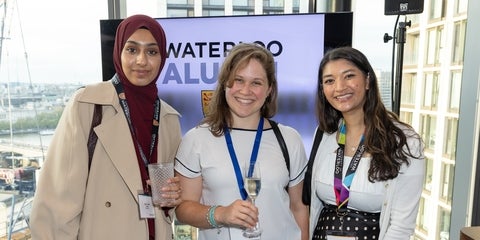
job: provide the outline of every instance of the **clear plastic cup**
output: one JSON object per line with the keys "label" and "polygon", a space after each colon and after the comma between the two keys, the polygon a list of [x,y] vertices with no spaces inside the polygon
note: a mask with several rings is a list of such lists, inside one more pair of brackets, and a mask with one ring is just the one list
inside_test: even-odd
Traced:
{"label": "clear plastic cup", "polygon": [[159,205],[167,203],[171,200],[169,199],[162,198],[162,194],[161,190],[164,186],[168,185],[167,180],[174,176],[174,172],[173,168],[174,166],[173,162],[165,162],[163,163],[152,163],[148,164],[148,168],[150,180],[152,195],[152,200],[154,205]]}

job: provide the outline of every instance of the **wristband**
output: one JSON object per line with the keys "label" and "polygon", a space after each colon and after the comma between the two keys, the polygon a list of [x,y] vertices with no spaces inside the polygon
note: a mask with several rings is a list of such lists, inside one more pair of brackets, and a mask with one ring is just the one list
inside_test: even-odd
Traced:
{"label": "wristband", "polygon": [[214,215],[215,211],[218,206],[219,205],[213,205],[215,206],[210,206],[210,207],[207,212],[206,217],[207,221],[212,228],[219,228],[223,226],[217,224],[215,220]]}

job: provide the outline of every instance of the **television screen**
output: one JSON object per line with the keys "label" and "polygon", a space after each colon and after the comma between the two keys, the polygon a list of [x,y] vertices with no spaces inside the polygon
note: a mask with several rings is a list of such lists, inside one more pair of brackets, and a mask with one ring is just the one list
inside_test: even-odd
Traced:
{"label": "television screen", "polygon": [[[343,46],[351,46],[352,40],[352,12],[336,13],[297,14],[275,15],[202,17],[178,18],[157,18],[167,34],[167,62],[157,82],[160,97],[175,108],[182,115],[181,122],[183,133],[196,126],[203,119],[202,100],[202,91],[215,89],[219,70],[227,51],[240,42],[256,42],[264,46],[271,51],[275,59],[279,91],[278,102],[279,106],[277,115],[272,118],[280,123],[294,127],[302,136],[308,153],[317,124],[314,107],[318,67],[325,52],[332,48]],[[109,80],[115,73],[112,61],[113,42],[116,28],[121,20],[100,20],[103,80]]]}

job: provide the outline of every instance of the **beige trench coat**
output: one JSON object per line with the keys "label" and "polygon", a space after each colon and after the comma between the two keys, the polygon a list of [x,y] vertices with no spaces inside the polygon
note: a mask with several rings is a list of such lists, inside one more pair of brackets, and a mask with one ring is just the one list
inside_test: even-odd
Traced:
{"label": "beige trench coat", "polygon": [[[107,81],[79,89],[69,101],[60,120],[49,148],[46,160],[40,171],[39,180],[33,204],[30,223],[33,240],[67,240],[71,239],[90,240],[105,240],[109,239],[122,240],[139,240],[148,239],[147,221],[139,217],[138,195],[142,188],[142,182],[134,147],[126,119],[111,81]],[[164,162],[173,161],[181,138],[179,115],[172,107],[162,101],[161,107],[158,148],[158,161]],[[95,128],[98,139],[89,174],[88,165],[87,140],[92,119],[94,103],[104,104],[102,123]],[[156,207],[155,212],[156,240],[173,239],[171,220],[166,218],[162,210]],[[173,217],[173,210],[169,213]]]}

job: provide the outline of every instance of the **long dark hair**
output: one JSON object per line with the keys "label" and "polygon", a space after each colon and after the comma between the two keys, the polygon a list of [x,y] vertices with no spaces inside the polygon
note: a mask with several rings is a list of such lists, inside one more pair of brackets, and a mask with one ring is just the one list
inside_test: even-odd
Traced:
{"label": "long dark hair", "polygon": [[366,93],[366,99],[363,107],[365,128],[365,142],[366,152],[372,155],[372,159],[368,173],[370,181],[383,181],[397,177],[402,164],[409,164],[408,157],[417,158],[421,156],[413,156],[407,143],[407,138],[413,137],[422,140],[410,125],[400,121],[396,114],[386,109],[381,99],[376,74],[365,55],[356,49],[349,47],[340,47],[329,51],[323,58],[319,66],[317,88],[316,111],[320,129],[328,133],[333,133],[337,131],[339,122],[342,117],[342,113],[334,108],[330,104],[326,99],[324,94],[322,81],[323,71],[327,63],[331,61],[342,59],[346,60],[353,64],[369,78],[369,87]]}

